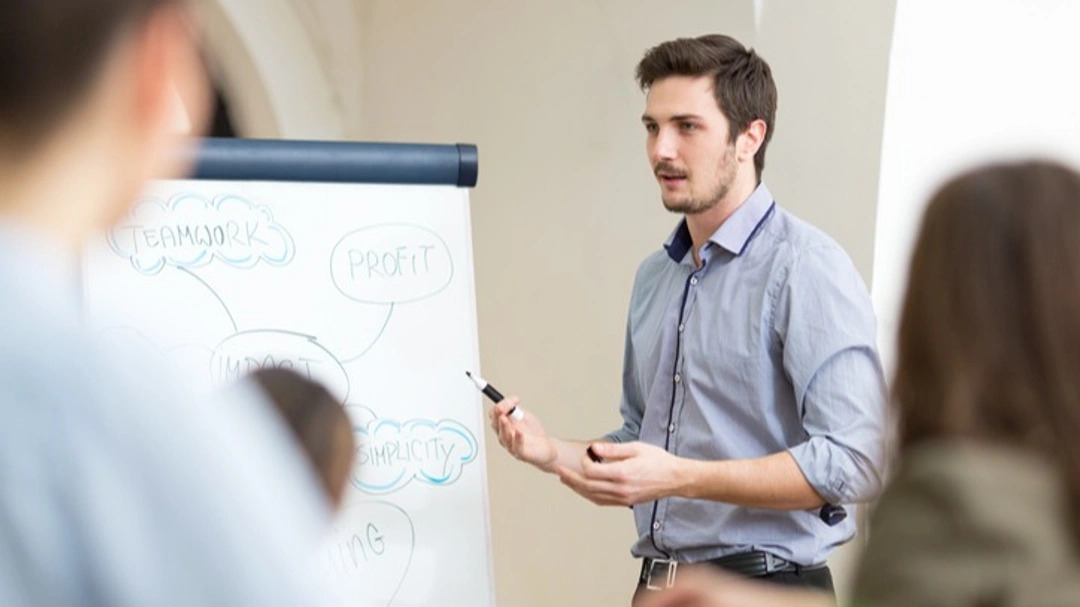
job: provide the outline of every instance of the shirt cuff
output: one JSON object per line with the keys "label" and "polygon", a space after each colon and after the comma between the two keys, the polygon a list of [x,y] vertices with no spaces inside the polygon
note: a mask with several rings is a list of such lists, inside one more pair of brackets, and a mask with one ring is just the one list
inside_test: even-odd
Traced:
{"label": "shirt cuff", "polygon": [[809,484],[827,503],[836,505],[860,501],[861,488],[852,486],[849,480],[861,476],[847,455],[842,452],[842,448],[823,436],[816,436],[788,450]]}

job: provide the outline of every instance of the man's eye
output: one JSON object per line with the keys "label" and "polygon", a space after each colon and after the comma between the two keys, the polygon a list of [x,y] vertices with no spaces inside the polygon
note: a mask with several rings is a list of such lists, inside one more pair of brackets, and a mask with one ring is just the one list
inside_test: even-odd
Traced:
{"label": "man's eye", "polygon": [[656,133],[658,130],[658,126],[655,124],[646,124],[645,126],[645,130],[649,133]]}
{"label": "man's eye", "polygon": [[688,132],[696,130],[698,128],[696,124],[687,122],[683,122],[685,123],[680,123],[680,130],[684,132]]}

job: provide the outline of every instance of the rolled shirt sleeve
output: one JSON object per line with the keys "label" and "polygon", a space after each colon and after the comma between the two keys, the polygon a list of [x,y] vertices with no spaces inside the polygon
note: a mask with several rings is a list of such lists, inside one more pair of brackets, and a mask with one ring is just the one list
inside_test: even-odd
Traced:
{"label": "rolled shirt sleeve", "polygon": [[774,324],[783,346],[783,366],[792,383],[807,439],[788,449],[809,483],[827,502],[835,504],[874,500],[881,490],[885,455],[884,437],[886,388],[876,346],[876,322],[868,292],[848,256],[836,245],[825,245],[806,250],[793,263],[785,285],[779,292]]}

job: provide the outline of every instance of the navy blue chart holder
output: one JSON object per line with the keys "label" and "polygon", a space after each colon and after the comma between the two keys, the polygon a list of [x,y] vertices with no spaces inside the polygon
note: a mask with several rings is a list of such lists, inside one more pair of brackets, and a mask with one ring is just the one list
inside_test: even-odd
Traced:
{"label": "navy blue chart holder", "polygon": [[293,181],[317,182],[446,185],[470,188],[476,185],[478,177],[478,150],[474,144],[432,144],[292,140],[206,138],[201,140],[194,149],[194,171],[190,178],[212,180]]}

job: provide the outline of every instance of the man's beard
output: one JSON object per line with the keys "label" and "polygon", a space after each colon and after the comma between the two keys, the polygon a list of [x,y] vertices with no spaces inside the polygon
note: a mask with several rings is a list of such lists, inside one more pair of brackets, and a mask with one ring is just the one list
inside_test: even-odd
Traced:
{"label": "man's beard", "polygon": [[[679,199],[671,200],[661,199],[665,207],[669,212],[692,215],[703,213],[717,206],[728,194],[735,177],[737,165],[734,161],[734,146],[730,146],[725,152],[717,171],[719,178],[717,185],[706,197],[696,197],[691,194]],[[661,162],[654,171],[654,175],[662,170],[670,171],[675,168]]]}

